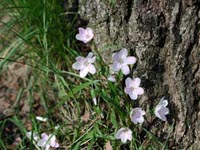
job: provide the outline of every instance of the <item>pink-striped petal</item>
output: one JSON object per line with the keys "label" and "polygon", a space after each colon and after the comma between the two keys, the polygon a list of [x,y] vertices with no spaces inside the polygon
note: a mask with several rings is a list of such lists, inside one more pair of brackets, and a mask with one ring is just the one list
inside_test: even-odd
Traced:
{"label": "pink-striped petal", "polygon": [[95,74],[96,72],[96,70],[94,66],[95,65],[89,64],[88,69],[89,67],[89,71],[91,74]]}
{"label": "pink-striped petal", "polygon": [[86,77],[87,73],[88,75],[89,69],[87,67],[81,70],[80,71],[80,77],[82,78]]}
{"label": "pink-striped petal", "polygon": [[139,87],[140,83],[141,83],[141,79],[140,78],[136,78],[134,79],[133,80],[133,86],[135,87]]}
{"label": "pink-striped petal", "polygon": [[125,63],[129,65],[130,64],[135,64],[136,62],[136,58],[132,56],[133,57],[127,57],[125,61]]}
{"label": "pink-striped petal", "polygon": [[139,87],[135,89],[134,88],[134,92],[139,95],[145,94],[144,93],[144,89],[140,87]]}
{"label": "pink-striped petal", "polygon": [[121,67],[122,72],[124,75],[128,75],[130,73],[130,69],[129,69],[128,65],[125,65]]}
{"label": "pink-striped petal", "polygon": [[118,54],[118,55],[121,60],[125,61],[128,54],[128,53],[127,49],[123,48],[122,48]]}

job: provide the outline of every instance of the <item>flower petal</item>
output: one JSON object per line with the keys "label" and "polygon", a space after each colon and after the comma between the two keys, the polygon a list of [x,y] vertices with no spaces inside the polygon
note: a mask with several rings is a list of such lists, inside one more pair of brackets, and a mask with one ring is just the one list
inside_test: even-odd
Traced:
{"label": "flower petal", "polygon": [[85,58],[81,56],[77,56],[79,57],[76,57],[76,61],[83,61]]}
{"label": "flower petal", "polygon": [[140,83],[141,83],[141,79],[140,78],[136,78],[134,79],[133,80],[133,86],[135,87],[139,87]]}
{"label": "flower petal", "polygon": [[129,77],[127,79],[126,77],[125,83],[126,87],[131,87],[131,84],[133,80]]}
{"label": "flower petal", "polygon": [[36,116],[36,120],[38,120],[43,122],[47,122],[48,119],[44,117],[38,116]]}
{"label": "flower petal", "polygon": [[165,99],[162,100],[161,98],[161,102],[160,100],[159,105],[165,106],[165,108],[168,104],[168,100],[163,100]]}
{"label": "flower petal", "polygon": [[126,58],[128,54],[128,53],[127,49],[123,48],[122,48],[118,54],[119,58],[125,62]]}
{"label": "flower petal", "polygon": [[138,97],[138,95],[136,93],[132,92],[130,93],[129,94],[129,95],[132,100],[136,100]]}
{"label": "flower petal", "polygon": [[166,121],[167,119],[165,115],[167,115],[169,111],[168,108],[167,108],[163,106],[162,106],[160,110],[158,110],[159,116],[160,114],[160,118],[162,121]]}
{"label": "flower petal", "polygon": [[88,59],[88,63],[94,63],[96,59],[96,56],[89,58]]}
{"label": "flower petal", "polygon": [[42,133],[41,135],[43,140],[46,140],[47,141],[49,137],[46,133]]}
{"label": "flower petal", "polygon": [[128,87],[125,87],[124,91],[127,95],[128,94],[133,92],[132,88]]}
{"label": "flower petal", "polygon": [[93,30],[89,27],[87,27],[86,30],[87,30],[87,34],[91,35],[90,36],[90,41],[94,36]]}
{"label": "flower petal", "polygon": [[117,53],[113,53],[112,56],[114,63],[115,61],[119,62],[120,60],[118,53],[116,52]]}
{"label": "flower petal", "polygon": [[72,68],[76,70],[80,70],[84,67],[83,64],[84,63],[79,62],[75,62],[72,66]]}
{"label": "flower petal", "polygon": [[131,57],[127,57],[125,61],[126,64],[135,64],[136,62],[136,58],[132,56]]}
{"label": "flower petal", "polygon": [[139,87],[135,89],[134,88],[134,92],[139,95],[145,94],[144,93],[144,89],[140,87]]}
{"label": "flower petal", "polygon": [[47,141],[46,141],[42,139],[38,141],[37,144],[38,146],[43,147],[44,147]]}
{"label": "flower petal", "polygon": [[114,75],[110,75],[107,79],[112,82],[116,82],[116,79]]}
{"label": "flower petal", "polygon": [[115,61],[112,66],[112,68],[114,72],[118,72],[119,71],[121,66],[120,66],[119,62]]}
{"label": "flower petal", "polygon": [[126,143],[127,139],[126,134],[124,133],[122,133],[121,138],[122,143]]}
{"label": "flower petal", "polygon": [[86,32],[87,31],[83,28],[79,27],[78,30],[79,30],[79,34],[85,34]]}
{"label": "flower petal", "polygon": [[128,75],[130,73],[130,69],[129,69],[128,65],[123,65],[121,68],[122,72],[124,75]]}
{"label": "flower petal", "polygon": [[95,69],[94,65],[90,64],[88,66],[89,71],[91,74],[95,74],[96,73],[96,69]]}
{"label": "flower petal", "polygon": [[94,57],[93,56],[93,52],[89,52],[86,58],[87,59]]}
{"label": "flower petal", "polygon": [[77,34],[76,37],[77,40],[81,41],[85,41],[85,39],[84,35],[80,34]]}
{"label": "flower petal", "polygon": [[141,125],[144,121],[144,117],[143,116],[137,119],[138,124],[139,122]]}
{"label": "flower petal", "polygon": [[161,119],[161,117],[159,113],[158,112],[161,108],[162,105],[157,105],[155,108],[154,114],[157,115],[155,116]]}
{"label": "flower petal", "polygon": [[80,71],[80,77],[83,78],[87,76],[85,75],[87,75],[89,71],[88,67],[86,67],[81,70]]}

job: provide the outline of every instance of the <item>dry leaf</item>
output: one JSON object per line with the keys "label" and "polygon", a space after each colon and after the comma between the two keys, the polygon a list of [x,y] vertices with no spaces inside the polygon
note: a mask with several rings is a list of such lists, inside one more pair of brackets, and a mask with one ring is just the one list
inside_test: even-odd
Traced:
{"label": "dry leaf", "polygon": [[105,150],[112,150],[112,145],[111,147],[110,141],[107,141],[105,146]]}

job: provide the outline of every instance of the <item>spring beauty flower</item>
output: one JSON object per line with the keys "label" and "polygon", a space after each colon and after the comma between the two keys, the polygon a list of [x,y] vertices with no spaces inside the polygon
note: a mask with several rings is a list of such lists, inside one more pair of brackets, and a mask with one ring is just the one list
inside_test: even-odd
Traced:
{"label": "spring beauty flower", "polygon": [[84,78],[88,73],[95,74],[96,72],[96,70],[93,64],[95,62],[96,58],[96,56],[93,56],[93,54],[94,53],[90,52],[87,57],[82,57],[80,56],[76,57],[76,61],[72,66],[72,68],[76,70],[80,70],[80,77]]}
{"label": "spring beauty flower", "polygon": [[122,49],[118,52],[113,54],[112,59],[113,57],[113,63],[112,68],[114,72],[117,72],[121,70],[124,75],[126,75],[130,73],[130,70],[128,65],[135,64],[136,62],[136,58],[132,56],[127,57],[128,53],[127,49],[124,48]]}
{"label": "spring beauty flower", "polygon": [[126,77],[125,84],[126,86],[124,90],[126,94],[127,94],[129,95],[131,99],[136,100],[138,97],[138,95],[142,95],[144,92],[143,88],[139,87],[141,82],[141,79],[139,78],[135,78],[132,80],[129,76],[127,79]]}
{"label": "spring beauty flower", "polygon": [[43,133],[41,134],[42,138],[43,139],[40,139],[37,143],[37,145],[45,149],[45,150],[49,150],[50,147],[57,148],[59,147],[59,145],[56,141],[56,139],[55,135],[50,134],[50,135],[45,134],[47,133]]}
{"label": "spring beauty flower", "polygon": [[158,105],[156,105],[154,113],[155,113],[156,117],[157,117],[163,121],[166,121],[167,120],[166,115],[169,114],[169,109],[165,107],[168,105],[168,101],[164,99],[164,96],[160,101]]}
{"label": "spring beauty flower", "polygon": [[135,124],[140,123],[141,125],[144,121],[144,119],[143,115],[145,115],[145,111],[141,110],[143,109],[138,107],[133,109],[132,108],[130,115],[131,121]]}
{"label": "spring beauty flower", "polygon": [[125,127],[121,128],[117,131],[117,132],[115,136],[116,139],[119,139],[123,142],[121,143],[126,143],[127,140],[131,141],[132,139],[132,132],[129,128]]}
{"label": "spring beauty flower", "polygon": [[50,147],[54,147],[55,148],[59,147],[59,145],[56,141],[56,139],[55,135],[50,134],[50,135],[45,134],[47,133],[42,133],[42,139],[38,140],[37,145],[44,148],[45,150],[49,150]]}
{"label": "spring beauty flower", "polygon": [[79,29],[78,27],[79,32],[76,36],[76,39],[85,43],[87,43],[92,40],[94,36],[93,31],[92,29],[88,27],[85,29],[80,27]]}

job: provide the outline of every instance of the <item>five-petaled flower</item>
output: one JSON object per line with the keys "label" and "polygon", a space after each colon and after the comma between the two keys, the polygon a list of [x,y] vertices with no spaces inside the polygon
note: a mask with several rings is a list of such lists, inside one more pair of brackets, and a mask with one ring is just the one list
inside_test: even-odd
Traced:
{"label": "five-petaled flower", "polygon": [[143,88],[139,87],[141,82],[141,79],[140,78],[136,78],[132,80],[129,76],[127,79],[126,77],[125,84],[126,86],[124,90],[126,94],[127,94],[129,95],[131,99],[136,100],[138,97],[138,95],[142,95],[144,92]]}
{"label": "five-petaled flower", "polygon": [[117,132],[115,136],[116,139],[120,139],[123,143],[126,143],[127,140],[131,141],[132,139],[132,132],[129,128],[125,127],[127,128],[124,127],[122,128],[120,128]]}
{"label": "five-petaled flower", "polygon": [[72,68],[76,70],[80,70],[80,77],[84,78],[88,73],[88,72],[92,74],[95,74],[96,72],[96,70],[93,64],[91,63],[94,63],[96,59],[96,57],[95,55],[94,57],[92,52],[90,52],[87,57],[82,57],[80,56],[76,57],[76,61],[72,66]]}
{"label": "five-petaled flower", "polygon": [[133,109],[132,108],[130,115],[131,121],[135,124],[140,123],[141,125],[144,121],[144,119],[143,115],[145,115],[145,111],[138,107]]}
{"label": "five-petaled flower", "polygon": [[45,150],[49,150],[50,147],[57,148],[59,147],[59,145],[56,141],[56,139],[55,135],[50,134],[50,135],[45,134],[47,133],[43,133],[41,134],[42,138],[43,139],[40,139],[37,143],[37,145],[45,149]]}
{"label": "five-petaled flower", "polygon": [[165,107],[168,105],[168,101],[164,99],[164,96],[160,101],[158,105],[156,105],[154,113],[155,113],[156,117],[157,117],[163,121],[166,121],[167,120],[166,115],[169,114],[169,109]]}
{"label": "five-petaled flower", "polygon": [[136,62],[136,58],[132,56],[127,57],[128,53],[127,49],[124,48],[122,49],[118,52],[117,53],[113,53],[112,59],[113,57],[113,63],[112,68],[114,72],[117,72],[121,70],[124,75],[126,75],[130,73],[130,70],[128,65],[133,64],[137,63]]}
{"label": "five-petaled flower", "polygon": [[92,40],[94,36],[93,31],[92,29],[88,27],[85,29],[80,27],[79,29],[78,27],[79,32],[76,36],[76,39],[85,43],[87,43]]}

